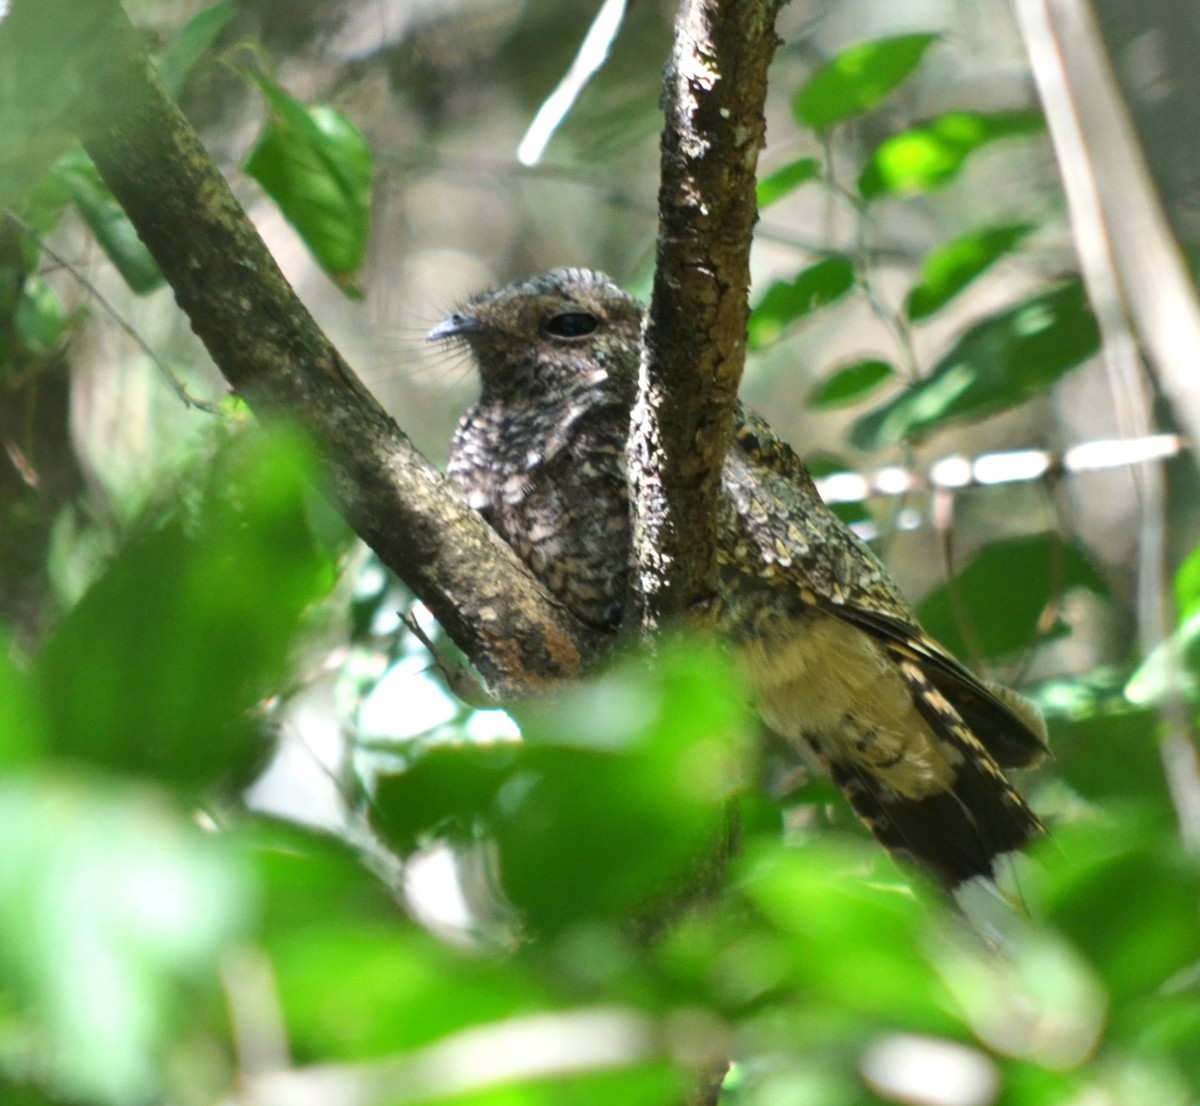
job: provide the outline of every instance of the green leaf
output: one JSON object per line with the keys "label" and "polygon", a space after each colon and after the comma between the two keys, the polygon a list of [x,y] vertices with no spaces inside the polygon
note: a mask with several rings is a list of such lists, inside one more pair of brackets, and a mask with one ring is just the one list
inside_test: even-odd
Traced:
{"label": "green leaf", "polygon": [[235,5],[227,0],[198,12],[180,31],[157,59],[157,70],[171,97],[178,98],[196,64],[211,47],[236,12]]}
{"label": "green leaf", "polygon": [[1057,617],[1048,627],[1041,624],[1048,607],[1074,588],[1083,588],[1105,598],[1110,594],[1108,586],[1082,549],[1046,533],[1004,539],[985,545],[950,583],[937,588],[918,606],[918,618],[929,633],[958,657],[969,657],[966,634],[985,659],[997,659],[1014,654],[1037,643],[1061,637],[1069,631]]}
{"label": "green leaf", "polygon": [[548,997],[537,979],[509,961],[441,942],[415,925],[405,914],[395,894],[363,864],[362,858],[343,842],[301,828],[267,822],[239,835],[248,859],[258,864],[262,899],[260,940],[271,960],[290,1044],[300,1060],[351,1060],[382,1056],[433,1042],[444,1035],[466,1027],[544,1008]]}
{"label": "green leaf", "polygon": [[333,561],[310,529],[306,475],[311,469],[308,453],[289,437],[250,435],[235,442],[224,458],[232,477],[215,481],[191,527],[178,515],[134,540],[61,622],[38,659],[34,671],[56,752],[122,771],[146,774],[188,789],[252,772],[269,748],[249,711],[284,680],[289,649],[307,605],[326,591],[333,580]]}
{"label": "green leaf", "polygon": [[403,771],[386,773],[376,780],[370,814],[372,826],[392,848],[402,853],[410,852],[431,835],[463,840],[491,810],[497,793],[521,764],[521,750],[510,743],[414,744],[410,762]]}
{"label": "green leaf", "polygon": [[1049,725],[1054,753],[1054,773],[1085,799],[1093,802],[1155,804],[1162,806],[1164,823],[1172,819],[1156,734],[1160,723],[1153,710],[1132,704],[1122,693],[1126,680],[1125,672],[1103,669],[1081,676],[1041,683],[1031,694]]}
{"label": "green leaf", "polygon": [[748,738],[743,695],[727,656],[692,643],[673,642],[661,649],[651,665],[643,655],[631,656],[603,676],[566,690],[551,701],[526,704],[515,712],[526,741],[519,765],[495,797],[495,836],[503,887],[514,904],[542,929],[553,930],[589,919],[618,919],[669,894],[714,845],[724,823],[724,808]]}
{"label": "green leaf", "polygon": [[1174,592],[1178,622],[1182,624],[1195,614],[1200,612],[1200,545],[1197,545],[1189,554],[1176,573],[1174,581]]}
{"label": "green leaf", "polygon": [[938,311],[1005,255],[1013,251],[1017,245],[1035,229],[1035,224],[1022,223],[1004,225],[970,233],[937,247],[926,256],[921,267],[921,281],[910,291],[905,308],[908,318],[913,321],[925,319]]}
{"label": "green leaf", "polygon": [[1075,280],[988,317],[968,329],[927,376],[879,408],[859,419],[851,430],[851,442],[860,449],[872,450],[924,435],[956,419],[979,418],[1016,405],[1047,390],[1062,376],[1098,352],[1099,332],[1081,283]]}
{"label": "green leaf", "polygon": [[36,757],[43,743],[42,724],[34,694],[29,685],[28,677],[17,669],[10,659],[10,645],[4,634],[0,633],[0,770],[7,771],[30,762]]}
{"label": "green leaf", "polygon": [[[69,1099],[113,1104],[162,1100],[169,1047],[185,1027],[194,1035],[204,1014],[201,996],[216,997],[218,959],[227,944],[247,931],[249,886],[241,867],[216,839],[172,814],[160,798],[142,792],[70,782],[61,772],[53,781],[10,778],[0,785],[0,834],[5,842],[5,861],[0,867],[0,989],[6,1004],[6,1068],[34,1068]],[[23,1021],[25,1033],[11,1033],[14,1014]]]}
{"label": "green leaf", "polygon": [[757,191],[757,202],[760,209],[764,208],[785,197],[801,185],[817,178],[822,167],[816,158],[804,157],[783,166],[758,182]]}
{"label": "green leaf", "polygon": [[127,215],[102,180],[96,167],[80,147],[76,147],[56,162],[53,171],[68,189],[75,205],[100,246],[131,289],[140,295],[148,294],[163,285],[164,279],[154,259],[139,237]]}
{"label": "green leaf", "polygon": [[927,50],[940,36],[936,34],[910,34],[858,43],[837,55],[818,69],[793,99],[793,113],[798,121],[821,132],[847,119],[865,112],[877,105],[915,70]]}
{"label": "green leaf", "polygon": [[867,359],[841,367],[813,389],[808,400],[810,406],[821,408],[832,408],[850,405],[860,401],[897,375],[893,366],[883,360]]}
{"label": "green leaf", "polygon": [[790,323],[839,299],[855,286],[855,272],[852,264],[844,257],[829,257],[799,272],[793,280],[773,283],[753,310],[748,327],[750,348],[759,349],[776,340]]}
{"label": "green leaf", "polygon": [[[740,926],[746,945],[752,941],[760,947],[752,953],[747,949],[723,970],[730,975],[721,985],[754,1001],[753,987],[761,988],[766,967],[774,987],[782,994],[802,995],[819,1007],[831,1003],[841,1014],[878,1019],[928,1031],[945,1031],[955,1028],[954,1017],[946,1014],[946,990],[924,951],[924,916],[912,888],[893,878],[864,879],[867,866],[878,863],[885,869],[890,865],[868,842],[830,837],[807,842],[803,849],[766,846],[736,863],[736,893],[758,915]],[[736,978],[749,970],[750,980]]]}
{"label": "green leaf", "polygon": [[1130,702],[1140,706],[1159,706],[1177,694],[1194,701],[1200,698],[1200,611],[1187,616],[1167,641],[1161,643],[1145,658],[1131,677],[1125,689],[1125,693]]}
{"label": "green leaf", "polygon": [[1045,127],[1041,115],[1035,112],[1012,111],[991,113],[953,112],[885,140],[872,154],[859,179],[859,188],[864,199],[871,200],[885,195],[900,196],[928,192],[944,186],[957,175],[968,157],[989,143],[1005,138],[1037,134]]}
{"label": "green leaf", "polygon": [[1068,935],[1093,964],[1111,990],[1114,1012],[1118,1015],[1135,996],[1159,993],[1177,985],[1173,978],[1200,960],[1200,927],[1196,923],[1197,903],[1200,899],[1200,874],[1194,857],[1186,855],[1177,837],[1163,835],[1158,825],[1133,811],[1123,816],[1117,808],[1109,808],[1104,818],[1073,826],[1063,826],[1056,832],[1052,846],[1039,853],[1046,872],[1040,878],[1039,915]]}
{"label": "green leaf", "polygon": [[372,168],[370,151],[361,133],[345,115],[328,106],[306,107],[264,77],[254,77],[272,108],[272,121],[244,164],[244,170],[264,188],[306,243],[320,265],[347,294],[357,299],[361,294],[352,281],[365,256],[369,226]]}
{"label": "green leaf", "polygon": [[69,3],[60,7],[31,0],[21,0],[0,5],[0,113],[0,210],[21,206],[27,193],[36,187],[58,157],[71,147],[79,130],[79,98],[95,94],[95,67],[111,64],[114,22],[110,8]]}
{"label": "green leaf", "polygon": [[38,276],[30,276],[25,279],[20,298],[16,306],[15,319],[17,330],[25,349],[34,353],[45,354],[57,351],[65,341],[71,320],[67,314],[58,295],[51,285]]}

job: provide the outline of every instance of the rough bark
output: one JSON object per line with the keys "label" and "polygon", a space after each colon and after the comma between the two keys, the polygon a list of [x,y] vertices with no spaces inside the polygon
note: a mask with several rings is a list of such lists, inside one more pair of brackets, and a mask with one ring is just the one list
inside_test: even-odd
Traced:
{"label": "rough bark", "polygon": [[683,615],[702,617],[716,594],[717,499],[722,465],[732,437],[733,413],[744,364],[751,234],[757,215],[755,192],[757,159],[765,138],[764,106],[768,67],[777,44],[774,23],[780,0],[683,0],[677,19],[674,50],[666,71],[656,279],[646,325],[639,394],[630,449],[630,477],[634,514],[634,612],[646,630]]}
{"label": "rough bark", "polygon": [[[782,0],[682,0],[676,22],[673,53],[665,71],[656,278],[645,326],[638,395],[629,450],[629,473],[633,526],[632,619],[645,633],[684,616],[702,625],[714,608],[717,586],[717,509],[723,463],[732,439],[735,407],[745,359],[751,237],[757,217],[756,176],[758,154],[765,142],[764,108],[769,64],[778,42],[773,25]],[[739,831],[731,808],[718,844],[696,866],[685,890],[664,907],[664,917],[677,918],[719,893]],[[728,1063],[722,1060],[708,1065],[691,1086],[685,1106],[716,1106]]]}
{"label": "rough bark", "polygon": [[[263,420],[290,419],[314,439],[328,468],[330,492],[351,526],[424,601],[497,692],[514,695],[578,675],[597,641],[556,604],[480,517],[468,508],[368,392],[295,295],[194,132],[164,90],[119,5],[109,0],[87,0],[89,11],[106,8],[102,48],[88,50],[87,95],[78,102],[79,132],[86,148],[157,261],[196,332],[231,385]],[[62,60],[77,71],[78,57]]]}

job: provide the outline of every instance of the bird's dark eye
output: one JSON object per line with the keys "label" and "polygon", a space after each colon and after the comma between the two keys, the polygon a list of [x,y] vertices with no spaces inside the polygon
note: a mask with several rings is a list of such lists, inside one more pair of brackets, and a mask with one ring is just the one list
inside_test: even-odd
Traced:
{"label": "bird's dark eye", "polygon": [[547,335],[559,338],[572,339],[584,337],[593,333],[598,327],[597,317],[585,312],[564,312],[552,316],[543,322],[543,332]]}

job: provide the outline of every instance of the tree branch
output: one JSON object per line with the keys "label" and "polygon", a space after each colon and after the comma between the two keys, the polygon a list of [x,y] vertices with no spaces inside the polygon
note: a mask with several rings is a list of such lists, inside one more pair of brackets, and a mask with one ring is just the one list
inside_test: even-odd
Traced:
{"label": "tree branch", "polygon": [[[491,529],[459,497],[368,392],[295,295],[194,132],[162,86],[116,0],[87,0],[89,11],[108,9],[99,27],[108,40],[86,54],[92,71],[81,75],[88,92],[79,102],[79,132],[90,155],[157,261],[196,332],[234,389],[267,421],[286,417],[309,432],[329,469],[331,494],[351,526],[425,603],[498,692],[513,695],[577,676],[599,642],[557,605]],[[77,70],[79,57],[63,57],[63,64]]]}
{"label": "tree branch", "polygon": [[[633,567],[628,616],[644,633],[682,616],[701,619],[715,612],[719,494],[724,460],[732,439],[735,407],[745,358],[751,236],[757,217],[755,169],[765,138],[764,108],[769,64],[777,44],[773,23],[782,0],[682,0],[676,22],[673,53],[664,75],[662,152],[656,278],[645,326],[638,395],[628,453],[633,536]],[[719,844],[696,865],[686,891],[666,907],[666,914],[678,916],[711,896],[720,885],[738,833],[731,808]],[[722,1058],[698,1074],[686,1099],[687,1106],[714,1106],[729,1063]]]}
{"label": "tree branch", "polygon": [[634,613],[647,630],[673,617],[708,610],[716,593],[717,504],[723,462],[732,438],[734,409],[744,363],[751,233],[757,217],[755,183],[758,154],[764,143],[767,70],[777,44],[774,22],[781,0],[683,0],[676,23],[674,51],[665,75],[657,272],[646,324],[639,394],[629,452],[634,522]]}

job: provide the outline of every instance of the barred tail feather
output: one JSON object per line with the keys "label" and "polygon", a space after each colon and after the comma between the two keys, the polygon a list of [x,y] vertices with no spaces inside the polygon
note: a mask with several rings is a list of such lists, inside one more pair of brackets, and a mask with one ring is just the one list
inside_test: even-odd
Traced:
{"label": "barred tail feather", "polygon": [[974,877],[993,877],[998,858],[1021,848],[1044,832],[1040,821],[955,710],[912,662],[899,665],[912,689],[914,702],[936,737],[954,771],[951,788],[917,799],[903,796],[852,761],[830,761],[830,775],[880,843],[891,852],[910,858],[952,888]]}

